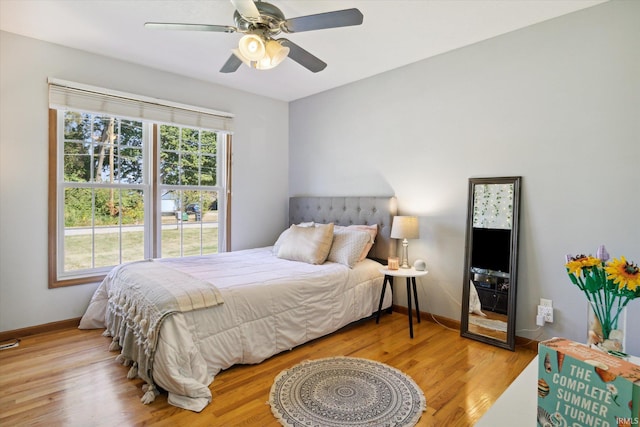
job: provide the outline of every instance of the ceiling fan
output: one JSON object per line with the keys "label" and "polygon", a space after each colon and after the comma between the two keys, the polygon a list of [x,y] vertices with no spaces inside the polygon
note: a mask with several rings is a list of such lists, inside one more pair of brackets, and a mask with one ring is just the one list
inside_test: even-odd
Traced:
{"label": "ceiling fan", "polygon": [[230,0],[235,8],[234,16],[235,26],[200,24],[145,22],[145,27],[158,29],[236,33],[244,34],[239,43],[238,48],[232,50],[232,54],[219,71],[223,73],[231,73],[236,71],[242,63],[254,68],[263,70],[273,68],[288,57],[314,73],[322,71],[328,64],[286,38],[274,39],[279,33],[292,33],[339,27],[359,25],[363,23],[363,14],[355,8],[310,15],[287,19],[278,7],[266,2],[249,0]]}

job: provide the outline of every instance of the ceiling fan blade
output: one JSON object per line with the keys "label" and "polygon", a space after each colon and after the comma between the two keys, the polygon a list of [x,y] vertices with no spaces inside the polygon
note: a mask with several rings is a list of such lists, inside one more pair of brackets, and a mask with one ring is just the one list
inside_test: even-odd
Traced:
{"label": "ceiling fan blade", "polygon": [[245,18],[249,18],[256,19],[260,18],[260,13],[258,9],[253,0],[231,0],[231,2],[240,15]]}
{"label": "ceiling fan blade", "polygon": [[144,24],[146,28],[166,30],[200,31],[217,32],[233,33],[237,31],[236,27],[219,25],[197,24],[175,23],[147,22]]}
{"label": "ceiling fan blade", "polygon": [[321,29],[360,25],[363,21],[363,14],[356,8],[304,16],[288,19],[282,25],[283,31],[290,33],[316,30]]}
{"label": "ceiling fan blade", "polygon": [[284,46],[290,49],[288,56],[290,58],[304,67],[315,73],[323,70],[326,68],[327,64],[318,58],[299,46],[292,42],[286,39],[280,39],[279,42]]}
{"label": "ceiling fan blade", "polygon": [[236,56],[237,55],[232,54],[220,70],[221,73],[231,73],[235,72],[239,68],[242,63],[242,60]]}

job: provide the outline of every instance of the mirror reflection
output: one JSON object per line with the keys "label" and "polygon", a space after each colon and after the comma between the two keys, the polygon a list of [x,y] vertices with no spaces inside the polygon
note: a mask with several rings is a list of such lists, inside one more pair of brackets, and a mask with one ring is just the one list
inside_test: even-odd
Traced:
{"label": "mirror reflection", "polygon": [[510,349],[515,348],[515,287],[517,260],[517,229],[519,190],[520,176],[507,178],[471,178],[469,188],[469,205],[463,295],[463,311],[461,319],[461,335]]}

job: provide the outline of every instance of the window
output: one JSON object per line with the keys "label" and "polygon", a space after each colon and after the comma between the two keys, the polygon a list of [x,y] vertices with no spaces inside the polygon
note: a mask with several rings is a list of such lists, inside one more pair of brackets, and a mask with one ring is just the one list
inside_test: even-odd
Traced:
{"label": "window", "polygon": [[[228,131],[203,127],[183,119],[179,123],[154,120],[152,116],[139,108],[141,118],[117,114],[118,108],[85,109],[87,100],[103,97],[102,107],[113,101],[114,95],[84,88],[62,86],[50,83],[50,107],[50,129],[49,276],[50,288],[99,281],[112,267],[122,263],[156,257],[172,257],[209,254],[227,250],[228,213],[230,136]],[[158,111],[157,100],[141,104]],[[118,105],[123,103],[123,95],[117,94]],[[72,92],[62,98],[58,92]]]}
{"label": "window", "polygon": [[162,209],[161,257],[170,257],[216,253],[220,239],[219,226],[220,189],[217,185],[218,177],[218,132],[166,125],[161,125],[158,144],[160,157],[159,166],[160,185],[159,186]]}

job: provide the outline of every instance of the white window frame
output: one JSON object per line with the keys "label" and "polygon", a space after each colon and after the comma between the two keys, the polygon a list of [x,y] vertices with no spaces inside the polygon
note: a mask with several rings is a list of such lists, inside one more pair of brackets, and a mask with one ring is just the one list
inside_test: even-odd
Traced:
{"label": "white window frame", "polygon": [[[144,194],[145,211],[144,220],[144,258],[159,256],[161,240],[161,206],[160,189],[211,191],[215,187],[187,186],[168,186],[159,184],[159,131],[153,127],[163,124],[173,125],[217,132],[217,169],[215,191],[218,191],[218,252],[224,252],[230,248],[230,233],[229,212],[231,192],[230,187],[230,156],[232,116],[226,113],[150,98],[49,78],[50,96],[50,155],[56,157],[50,160],[50,165],[55,167],[55,174],[51,170],[49,176],[49,212],[49,287],[53,288],[95,282],[101,280],[112,267],[100,267],[64,273],[64,239],[65,235],[64,212],[64,189],[70,187],[103,188],[112,186],[99,183],[64,183],[64,127],[64,111],[69,110],[143,121],[143,184],[118,184],[118,188],[142,190]],[[138,111],[143,117],[115,112],[124,107],[124,112]],[[179,119],[175,121],[159,120],[166,116]],[[216,125],[220,128],[210,128],[201,124]],[[101,102],[102,108],[95,107]]]}
{"label": "white window frame", "polygon": [[[154,216],[157,226],[154,234],[156,237],[157,244],[153,246],[153,257],[159,257],[162,252],[161,226],[161,196],[164,190],[169,191],[217,191],[219,196],[218,199],[218,251],[222,252],[226,251],[227,222],[226,218],[227,194],[224,183],[228,182],[227,158],[227,148],[225,133],[217,131],[217,158],[216,163],[217,169],[215,186],[204,186],[182,185],[163,184],[159,182],[160,177],[159,170],[161,151],[158,145],[153,146],[154,169],[159,172],[152,174],[155,181],[154,197],[159,202],[154,205],[156,212]],[[160,138],[158,128],[157,137],[152,138],[159,144]]]}

